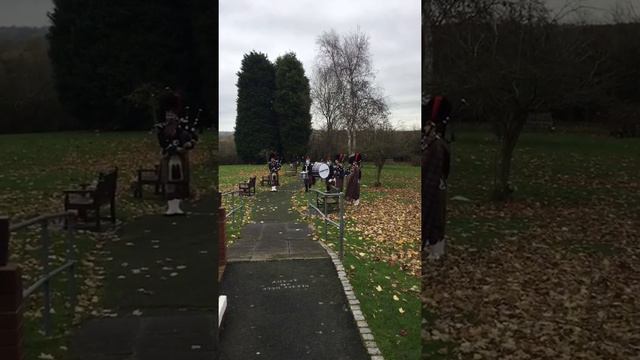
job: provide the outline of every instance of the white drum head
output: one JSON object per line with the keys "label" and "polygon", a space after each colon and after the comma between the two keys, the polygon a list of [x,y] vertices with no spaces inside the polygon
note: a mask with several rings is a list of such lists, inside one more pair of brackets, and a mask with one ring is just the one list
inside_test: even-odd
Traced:
{"label": "white drum head", "polygon": [[325,179],[329,176],[330,170],[329,166],[327,164],[323,163],[318,166],[318,176],[319,174],[320,178]]}

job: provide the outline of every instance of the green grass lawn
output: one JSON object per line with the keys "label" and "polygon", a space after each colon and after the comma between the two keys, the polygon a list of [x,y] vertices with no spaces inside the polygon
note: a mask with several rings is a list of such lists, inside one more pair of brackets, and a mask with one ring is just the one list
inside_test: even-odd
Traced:
{"label": "green grass lawn", "polygon": [[[487,301],[487,293],[495,294],[497,299],[519,299],[515,313],[499,318],[502,326],[526,327],[538,320],[541,313],[557,314],[559,327],[563,325],[565,316],[563,301],[580,302],[580,296],[574,289],[586,281],[602,262],[611,261],[618,263],[630,261],[638,255],[637,245],[640,208],[640,140],[583,134],[524,133],[514,153],[511,181],[516,189],[513,202],[495,204],[489,200],[492,185],[495,143],[490,133],[479,131],[458,132],[456,142],[452,144],[452,165],[448,194],[449,198],[457,195],[467,197],[471,202],[450,201],[448,207],[447,236],[449,240],[449,252],[443,264],[429,265],[432,272],[443,277],[425,276],[423,297],[433,299],[434,304],[425,307],[425,329],[435,329],[446,336],[427,337],[423,353],[425,359],[471,358],[475,351],[459,352],[462,341],[472,344],[483,339],[487,341],[486,349],[498,351],[494,356],[506,356],[501,347],[508,337],[514,338],[518,347],[533,357],[560,358],[560,354],[544,356],[523,344],[537,341],[532,337],[498,331],[498,335],[487,336],[494,331],[496,320],[486,308],[499,307],[499,302]],[[637,288],[640,284],[622,266],[608,273],[608,278],[618,286]],[[618,324],[619,328],[607,340],[615,343],[631,329]],[[573,343],[569,348],[575,351],[596,346],[600,341]],[[604,300],[613,295],[607,289],[589,287],[595,296]],[[625,312],[619,308],[604,311],[612,318],[626,318]],[[565,329],[572,327],[591,328],[575,319]],[[585,320],[591,311],[580,305],[572,311],[585,312]],[[549,295],[557,292],[563,293],[566,298]],[[596,357],[607,356],[593,348]],[[470,335],[466,328],[484,335]],[[547,276],[554,280],[552,284],[543,281]],[[591,332],[594,337],[603,336],[599,331]],[[475,277],[480,268],[483,277]],[[553,351],[564,351],[558,345]],[[557,339],[564,338],[556,332]]]}
{"label": "green grass lawn", "polygon": [[[419,277],[403,269],[398,265],[392,265],[369,250],[376,241],[356,229],[352,221],[347,227],[345,239],[345,255],[344,264],[353,287],[360,301],[363,312],[386,359],[418,359],[420,355],[420,322]],[[375,168],[366,164],[363,170],[362,202],[374,204],[389,195],[385,191],[411,188],[416,194],[419,190],[419,168],[405,165],[390,163],[384,167],[382,175],[383,187],[373,188]],[[224,165],[219,168],[220,188],[224,191],[233,190],[238,182],[245,181],[251,176],[257,176],[259,182],[261,175],[267,175],[266,163],[258,165]],[[295,195],[294,202],[299,209],[304,200],[304,193],[300,184],[301,191]],[[316,235],[321,234],[320,221],[309,218],[317,230]],[[300,181],[297,177],[281,176],[281,182]],[[231,237],[238,235],[237,230],[228,225],[227,230]],[[332,240],[337,238],[336,230],[330,229],[329,233]],[[331,246],[338,246],[334,240],[327,243]],[[382,252],[391,252],[390,247],[384,247]],[[258,185],[257,191],[268,191]],[[316,189],[321,189],[321,184],[316,184]],[[247,204],[251,204],[252,199],[247,199]],[[415,225],[419,230],[419,222]]]}
{"label": "green grass lawn", "polygon": [[[40,214],[63,211],[63,189],[77,188],[78,184],[95,180],[98,171],[117,166],[119,171],[117,202],[117,216],[119,220],[126,221],[140,215],[161,212],[165,204],[163,200],[152,195],[149,186],[145,192],[145,200],[133,199],[131,186],[137,167],[152,168],[159,160],[160,152],[155,134],[140,132],[106,133],[91,132],[63,132],[35,134],[0,135],[0,190],[0,214],[9,216],[12,223]],[[24,326],[26,359],[37,359],[41,353],[53,355],[55,359],[64,359],[74,316],[79,320],[99,310],[101,267],[99,261],[103,241],[102,236],[91,232],[79,232],[75,238],[75,248],[78,253],[78,308],[74,311],[68,307],[67,276],[63,273],[52,282],[53,294],[52,336],[47,337],[42,334],[42,291],[37,292],[26,301]],[[20,264],[23,274],[25,288],[38,279],[42,272],[40,239],[38,226],[13,234],[10,245],[11,261]],[[215,190],[217,175],[213,162],[214,137],[204,133],[199,145],[191,154],[193,187],[201,194]],[[52,269],[64,259],[63,234],[52,230]]]}
{"label": "green grass lawn", "polygon": [[[421,309],[419,296],[420,288],[419,277],[389,260],[398,250],[399,244],[394,242],[394,233],[402,231],[393,222],[393,216],[385,217],[383,213],[378,215],[384,230],[384,244],[378,239],[364,233],[369,230],[366,226],[357,226],[355,218],[359,215],[354,207],[348,206],[344,246],[345,254],[343,262],[351,283],[361,303],[361,307],[378,345],[386,359],[418,359],[420,355],[420,329]],[[383,186],[379,188],[373,187],[375,170],[373,166],[364,164],[361,192],[361,206],[371,208],[374,214],[385,211],[383,201],[397,190],[406,190],[414,192],[408,199],[419,197],[420,168],[401,164],[389,164],[384,167],[381,179]],[[301,191],[295,195],[295,204],[300,211],[304,211],[307,199],[316,198]],[[338,252],[338,230],[330,226],[328,232],[328,245]],[[311,217],[315,229],[315,237],[323,236],[323,221]],[[411,225],[419,231],[420,222]],[[414,239],[414,247],[417,246],[418,239]]]}
{"label": "green grass lawn", "polygon": [[[256,176],[256,192],[268,191],[268,188],[260,186],[260,180],[262,176],[268,175],[268,169],[266,164],[252,164],[250,165],[223,165],[219,166],[219,178],[220,190],[223,194],[233,191],[237,191],[239,183],[248,181],[250,177]],[[229,220],[226,225],[227,245],[231,245],[239,237],[242,226],[251,220],[252,211],[251,210],[255,202],[253,197],[232,197],[230,194],[223,196],[223,205],[227,212],[236,207],[243,205],[236,213],[236,217]],[[280,182],[285,185],[288,181],[292,181],[290,177],[280,176]]]}

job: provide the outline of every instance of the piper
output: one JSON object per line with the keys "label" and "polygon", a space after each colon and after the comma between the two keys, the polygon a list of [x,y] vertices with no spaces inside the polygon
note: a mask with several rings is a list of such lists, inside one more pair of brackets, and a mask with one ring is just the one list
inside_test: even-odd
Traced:
{"label": "piper", "polygon": [[344,154],[337,154],[334,160],[334,171],[333,176],[334,174],[333,182],[335,187],[341,192],[343,191],[344,178],[346,175],[345,170],[343,164],[344,158]]}
{"label": "piper", "polygon": [[423,203],[422,210],[422,250],[428,254],[428,259],[435,260],[445,255],[446,194],[447,190],[447,180],[450,169],[450,149],[444,137],[452,109],[452,105],[445,96],[436,96],[422,105],[422,114],[424,121],[421,144],[422,152],[422,199]]}
{"label": "piper", "polygon": [[164,122],[156,125],[159,144],[162,150],[161,171],[160,178],[165,187],[168,201],[166,215],[183,215],[184,213],[180,207],[181,199],[189,196],[189,181],[190,177],[188,151],[194,148],[198,138],[196,134],[188,126],[184,125],[178,115],[180,110],[180,99],[177,94],[170,93],[165,95],[162,104],[164,108]]}
{"label": "piper", "polygon": [[278,173],[281,168],[281,163],[277,160],[276,155],[272,153],[270,157],[270,160],[268,166],[270,173],[270,178],[272,187],[271,190],[273,192],[277,191],[277,186],[279,183],[279,178]]}
{"label": "piper", "polygon": [[354,153],[349,158],[349,163],[350,165],[349,174],[347,177],[346,192],[345,197],[348,202],[352,202],[355,206],[359,205],[360,189],[360,181],[362,176],[361,167],[360,167],[362,158],[360,153]]}

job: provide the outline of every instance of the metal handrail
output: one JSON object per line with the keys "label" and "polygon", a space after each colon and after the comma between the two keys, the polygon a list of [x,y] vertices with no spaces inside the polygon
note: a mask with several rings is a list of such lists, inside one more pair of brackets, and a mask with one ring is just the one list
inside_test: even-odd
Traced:
{"label": "metal handrail", "polygon": [[[69,290],[70,304],[72,311],[75,311],[76,300],[76,278],[75,269],[77,262],[75,252],[73,248],[75,215],[76,214],[72,211],[41,215],[21,222],[13,225],[9,225],[10,232],[15,232],[36,225],[40,225],[41,229],[42,253],[43,271],[42,276],[21,293],[25,300],[40,288],[43,288],[44,304],[43,311],[44,331],[46,336],[51,335],[51,289],[50,284],[51,280],[63,271],[67,270],[69,277]],[[49,256],[49,222],[58,219],[64,219],[67,231],[67,236],[65,237],[66,247],[66,258],[65,263],[50,271]]]}
{"label": "metal handrail", "polygon": [[13,232],[17,231],[35,224],[50,220],[71,216],[76,214],[72,211],[65,211],[67,212],[62,212],[51,214],[47,214],[41,215],[31,219],[25,220],[19,223],[12,225],[10,225],[9,230]]}
{"label": "metal handrail", "polygon": [[[238,189],[233,191],[229,191],[221,194],[221,198],[225,196],[231,196],[231,208],[225,215],[225,222],[230,216],[232,219],[232,226],[236,226],[236,213],[240,210],[244,211],[244,198],[239,194],[241,193]],[[235,199],[237,196],[240,200],[240,204],[237,206],[235,204]]]}
{"label": "metal handrail", "polygon": [[[328,238],[328,225],[331,224],[339,229],[339,255],[340,259],[343,259],[344,253],[344,230],[345,226],[344,213],[344,193],[342,192],[334,193],[336,192],[329,193],[320,191],[316,189],[309,189],[316,194],[316,203],[319,196],[324,197],[324,213],[307,198],[308,212],[311,215],[310,209],[314,209],[321,217],[324,222],[324,238],[326,242]],[[338,222],[329,219],[327,198],[331,198],[332,197],[338,197],[339,209]]]}

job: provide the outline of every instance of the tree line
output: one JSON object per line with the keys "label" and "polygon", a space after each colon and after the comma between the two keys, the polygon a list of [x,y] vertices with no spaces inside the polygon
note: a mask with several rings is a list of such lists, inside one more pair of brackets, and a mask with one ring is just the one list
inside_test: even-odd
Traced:
{"label": "tree line", "polygon": [[2,132],[13,132],[78,129],[129,130],[148,129],[153,125],[155,100],[159,92],[169,87],[183,93],[186,104],[206,110],[200,124],[207,126],[214,125],[215,94],[217,87],[216,67],[217,55],[215,47],[216,33],[215,17],[217,9],[210,0],[193,0],[180,3],[168,0],[115,1],[99,0],[85,4],[70,0],[54,0],[54,9],[49,15],[51,23],[45,39],[39,37],[25,42],[13,41],[4,48],[0,39],[0,88],[2,92],[0,110],[6,115],[0,123]]}
{"label": "tree line", "polygon": [[514,190],[510,184],[511,162],[518,141],[530,113],[550,112],[563,120],[577,116],[595,119],[613,129],[624,128],[633,130],[638,128],[640,102],[639,81],[640,41],[636,35],[640,27],[635,21],[606,25],[595,25],[582,21],[567,21],[565,16],[575,13],[574,9],[564,13],[553,13],[543,0],[425,0],[423,10],[423,38],[426,42],[423,66],[423,90],[425,94],[445,94],[454,99],[466,98],[471,105],[463,115],[490,123],[497,140],[494,189],[493,196],[498,199],[508,198]]}
{"label": "tree line", "polygon": [[246,163],[264,162],[271,152],[275,152],[287,159],[291,159],[303,156],[307,153],[309,139],[311,135],[311,116],[310,111],[311,103],[309,83],[302,64],[292,52],[280,56],[272,63],[264,53],[254,51],[244,55],[238,77],[237,113],[234,138],[237,154]]}
{"label": "tree line", "polygon": [[66,114],[59,101],[53,80],[51,66],[47,56],[48,46],[45,36],[47,28],[0,28],[0,114],[0,133],[13,133],[73,129],[75,125],[72,118]]}

